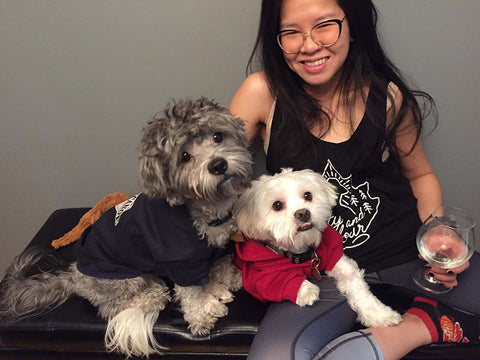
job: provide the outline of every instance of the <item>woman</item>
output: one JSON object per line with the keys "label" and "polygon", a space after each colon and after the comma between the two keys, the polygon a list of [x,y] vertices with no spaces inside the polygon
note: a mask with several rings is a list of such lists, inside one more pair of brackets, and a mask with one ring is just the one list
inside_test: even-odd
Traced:
{"label": "woman", "polygon": [[[410,274],[419,262],[414,236],[422,221],[442,202],[440,185],[424,153],[420,138],[423,116],[415,96],[434,108],[433,101],[427,94],[410,90],[383,51],[376,32],[377,12],[371,0],[263,0],[258,38],[251,59],[259,52],[264,72],[250,74],[232,99],[230,109],[233,114],[244,119],[250,142],[260,131],[267,156],[266,167],[271,174],[283,167],[310,168],[321,173],[338,188],[340,196],[330,222],[343,236],[345,253],[355,259],[367,272],[367,281],[388,283],[411,293],[431,297],[411,283]],[[325,359],[372,358],[399,359],[418,346],[448,339],[440,324],[440,317],[445,314],[456,320],[463,332],[460,341],[478,341],[478,329],[470,313],[479,314],[480,307],[471,289],[478,289],[478,269],[479,257],[477,253],[470,261],[476,265],[464,273],[470,264],[446,271],[427,264],[429,274],[453,290],[446,295],[431,298],[418,297],[399,325],[386,328],[372,328],[349,334],[355,323],[355,315],[348,307],[329,278],[321,278],[321,300],[311,307],[302,308],[287,302],[271,305],[261,325],[250,351],[249,359]],[[328,342],[344,333],[348,333],[325,347]],[[458,285],[456,276],[462,272],[462,283]]]}

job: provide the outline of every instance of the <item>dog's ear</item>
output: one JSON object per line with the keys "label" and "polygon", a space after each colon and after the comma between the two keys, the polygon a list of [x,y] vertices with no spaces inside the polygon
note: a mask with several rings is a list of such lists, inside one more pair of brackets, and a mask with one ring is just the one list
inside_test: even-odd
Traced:
{"label": "dog's ear", "polygon": [[262,239],[265,238],[265,234],[264,221],[260,220],[263,218],[262,212],[266,202],[264,193],[261,188],[260,184],[262,179],[268,177],[267,175],[262,175],[259,179],[252,181],[251,186],[243,192],[234,205],[233,212],[237,225],[241,232],[246,236],[250,238]]}
{"label": "dog's ear", "polygon": [[167,119],[158,114],[146,124],[148,125],[143,129],[143,136],[139,148],[140,155],[139,158],[139,169],[140,185],[142,192],[151,197],[161,197],[166,199],[172,206],[183,204],[184,200],[172,195],[170,180],[170,161],[171,155],[169,149],[172,145],[173,137],[169,128]]}
{"label": "dog's ear", "polygon": [[336,205],[338,197],[338,193],[337,188],[334,184],[330,183],[322,174],[315,172],[311,170],[301,170],[304,174],[303,176],[307,177],[308,176],[311,182],[317,183],[320,187],[320,192],[326,196],[326,201],[332,208]]}
{"label": "dog's ear", "polygon": [[326,199],[325,199],[332,209],[337,203],[338,195],[337,187],[326,179],[325,180],[324,176],[318,173],[314,173],[317,178],[318,183],[321,184],[324,195],[326,195]]}
{"label": "dog's ear", "polygon": [[146,154],[142,154],[139,159],[139,167],[140,185],[142,192],[151,197],[161,197],[165,198],[168,186],[166,180],[163,167],[159,160],[159,156],[154,156]]}
{"label": "dog's ear", "polygon": [[329,182],[325,179],[327,190],[327,196],[331,207],[334,207],[336,205],[338,197],[338,193],[337,189],[335,185]]}
{"label": "dog's ear", "polygon": [[[162,161],[162,155],[158,154],[154,156],[149,156],[145,154],[141,154],[139,161],[139,165],[140,185],[142,192],[151,197],[160,197],[165,199],[171,206],[182,205],[185,203],[185,199],[182,195],[175,191],[170,184],[168,171],[169,171],[168,165]],[[164,153],[163,160],[166,160],[166,155]]]}

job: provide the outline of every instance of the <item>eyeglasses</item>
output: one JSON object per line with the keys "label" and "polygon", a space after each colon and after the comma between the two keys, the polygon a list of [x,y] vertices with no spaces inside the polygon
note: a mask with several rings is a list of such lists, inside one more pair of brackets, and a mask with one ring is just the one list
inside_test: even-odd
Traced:
{"label": "eyeglasses", "polygon": [[345,20],[346,16],[342,19],[333,19],[322,22],[316,25],[308,32],[303,32],[296,30],[284,30],[279,32],[277,36],[277,41],[281,49],[288,54],[295,54],[300,52],[303,46],[306,35],[310,35],[313,41],[318,45],[322,47],[329,47],[335,44],[340,36],[342,28],[342,22]]}

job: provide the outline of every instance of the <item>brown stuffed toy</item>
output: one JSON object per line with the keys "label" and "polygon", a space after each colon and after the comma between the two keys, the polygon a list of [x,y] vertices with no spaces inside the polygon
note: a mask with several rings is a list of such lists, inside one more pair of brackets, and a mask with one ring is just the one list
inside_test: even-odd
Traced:
{"label": "brown stuffed toy", "polygon": [[70,231],[63,236],[57,239],[52,241],[51,245],[56,249],[60,247],[68,245],[78,240],[83,232],[87,227],[91,225],[105,212],[109,209],[116,205],[121,203],[130,198],[131,197],[127,195],[122,193],[114,193],[106,196],[99,201],[93,208],[83,215],[76,226]]}

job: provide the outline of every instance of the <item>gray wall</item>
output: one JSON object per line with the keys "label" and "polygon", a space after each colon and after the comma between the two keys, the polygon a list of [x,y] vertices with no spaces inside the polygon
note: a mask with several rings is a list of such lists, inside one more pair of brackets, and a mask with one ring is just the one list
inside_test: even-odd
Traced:
{"label": "gray wall", "polygon": [[[256,33],[260,0],[0,0],[0,274],[29,241],[50,213],[57,208],[91,206],[108,193],[121,192],[132,194],[138,192],[136,149],[144,123],[171,98],[203,95],[215,98],[226,107],[244,77],[245,67]],[[427,153],[444,189],[446,202],[463,206],[480,220],[479,155],[479,118],[477,106],[480,102],[480,53],[479,34],[480,2],[476,0],[376,0],[383,17],[380,24],[388,50],[398,65],[418,86],[427,91],[437,100],[441,121],[435,133],[426,139]]]}

